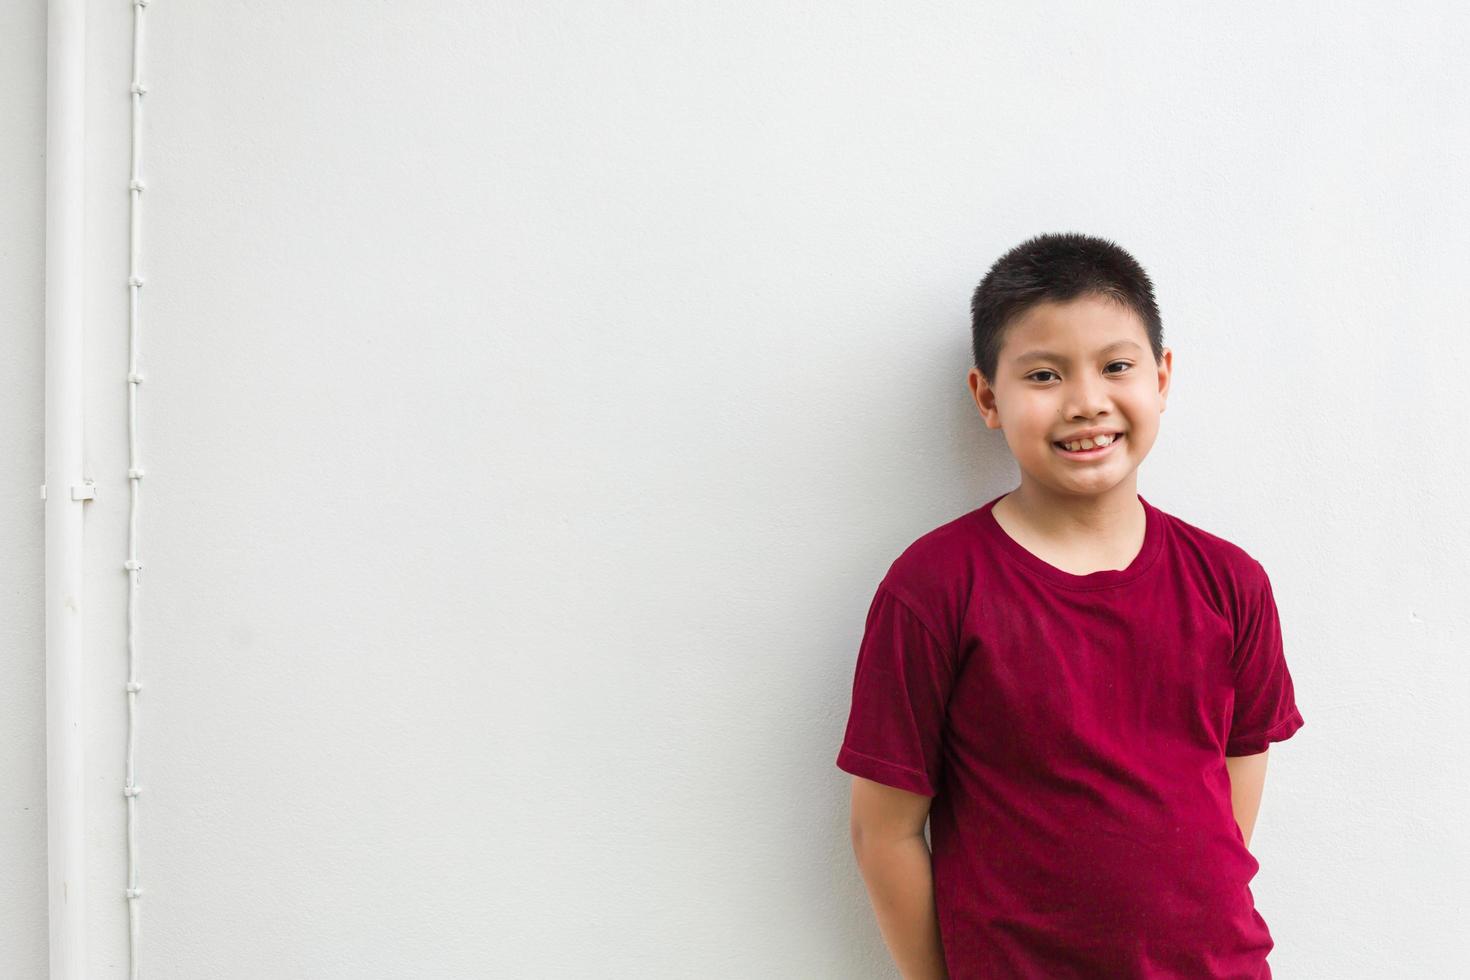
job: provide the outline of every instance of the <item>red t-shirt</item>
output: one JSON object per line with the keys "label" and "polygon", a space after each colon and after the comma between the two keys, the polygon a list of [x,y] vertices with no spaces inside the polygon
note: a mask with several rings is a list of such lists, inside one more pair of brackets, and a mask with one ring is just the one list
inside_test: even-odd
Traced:
{"label": "red t-shirt", "polygon": [[836,765],[845,772],[928,796],[936,908],[950,978],[1169,978],[1263,980],[1273,941],[1247,884],[1258,869],[1233,818],[1225,757],[1258,753],[1302,728],[1268,574],[1245,550],[1151,506],[1139,495],[1148,519],[1144,545],[1129,567],[1076,576],[1029,553],[998,525],[990,502],[921,536],[894,561],[872,599],[856,664],[850,715]]}

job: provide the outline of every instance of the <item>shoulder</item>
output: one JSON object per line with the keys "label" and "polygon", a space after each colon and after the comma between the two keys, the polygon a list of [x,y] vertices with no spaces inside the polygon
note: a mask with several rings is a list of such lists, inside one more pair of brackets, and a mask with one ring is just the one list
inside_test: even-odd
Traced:
{"label": "shoulder", "polygon": [[1242,546],[1224,537],[1155,507],[1166,527],[1171,550],[1186,568],[1192,568],[1215,584],[1232,599],[1240,599],[1270,586],[1264,566]]}
{"label": "shoulder", "polygon": [[972,590],[977,554],[982,545],[976,524],[976,517],[973,511],[948,521],[920,535],[904,548],[890,564],[879,586],[880,592],[885,590],[900,600],[938,636],[953,642],[957,640],[958,625]]}

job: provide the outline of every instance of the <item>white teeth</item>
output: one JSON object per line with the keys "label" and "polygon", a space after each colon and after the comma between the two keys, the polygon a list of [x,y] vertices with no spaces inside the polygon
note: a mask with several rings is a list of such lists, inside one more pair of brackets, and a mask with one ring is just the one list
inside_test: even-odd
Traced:
{"label": "white teeth", "polygon": [[1079,441],[1070,442],[1061,444],[1068,450],[1073,451],[1086,450],[1110,445],[1115,436],[1107,435],[1102,435],[1095,438],[1085,438]]}

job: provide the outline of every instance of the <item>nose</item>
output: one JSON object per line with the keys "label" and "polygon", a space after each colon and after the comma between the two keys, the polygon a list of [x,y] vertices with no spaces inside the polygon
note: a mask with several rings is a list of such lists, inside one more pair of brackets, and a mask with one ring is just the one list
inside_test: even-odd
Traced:
{"label": "nose", "polygon": [[1109,401],[1105,388],[1106,380],[1100,377],[1084,376],[1072,382],[1066,390],[1066,397],[1063,407],[1063,416],[1070,420],[1089,420],[1106,412]]}

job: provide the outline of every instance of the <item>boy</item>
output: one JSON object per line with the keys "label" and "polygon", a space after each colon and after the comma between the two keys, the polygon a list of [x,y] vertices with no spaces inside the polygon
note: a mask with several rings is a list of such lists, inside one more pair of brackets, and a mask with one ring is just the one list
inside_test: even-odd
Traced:
{"label": "boy", "polygon": [[891,564],[870,606],[857,659],[850,715],[836,764],[852,779],[852,843],[883,936],[904,978],[1166,978],[1264,980],[1273,941],[1247,886],[1259,866],[1247,849],[1262,790],[1268,746],[1301,728],[1269,577],[1245,550],[1154,507],[1137,493],[1137,469],[1156,439],[1173,368],[1149,277],[1132,256],[1111,242],[1074,233],[1034,237],[999,258],[973,294],[971,394],[988,429],[1000,429],[1020,468],[1020,486],[921,536]]}

